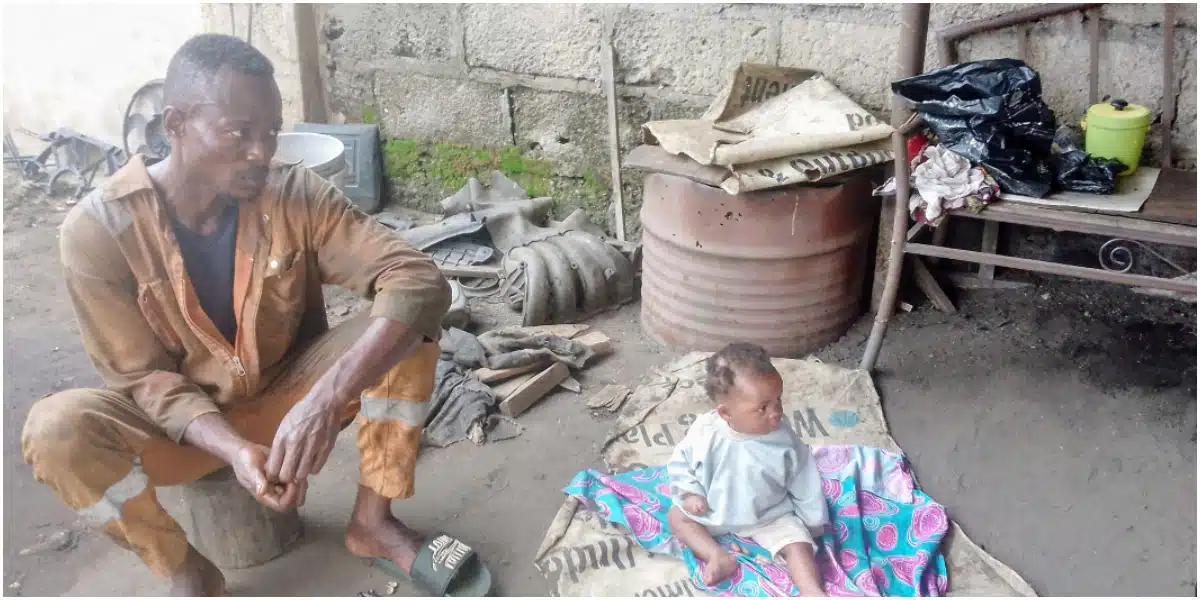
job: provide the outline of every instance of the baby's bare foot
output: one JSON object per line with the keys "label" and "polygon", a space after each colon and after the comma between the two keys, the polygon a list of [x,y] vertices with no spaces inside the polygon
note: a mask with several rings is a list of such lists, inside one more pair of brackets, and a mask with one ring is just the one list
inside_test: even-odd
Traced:
{"label": "baby's bare foot", "polygon": [[702,570],[702,579],[706,586],[714,586],[728,579],[735,573],[738,568],[738,563],[735,557],[728,552],[722,549],[719,555],[708,560]]}

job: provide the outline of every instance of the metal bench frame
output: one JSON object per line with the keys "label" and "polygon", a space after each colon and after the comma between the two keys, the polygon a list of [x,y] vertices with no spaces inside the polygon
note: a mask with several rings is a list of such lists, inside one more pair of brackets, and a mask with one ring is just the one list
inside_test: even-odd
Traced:
{"label": "metal bench frame", "polygon": [[[1191,205],[1190,218],[1176,223],[1156,221],[1144,213],[1108,214],[1007,202],[993,203],[977,215],[964,210],[948,212],[942,227],[936,229],[932,245],[911,241],[923,226],[909,227],[910,167],[904,140],[921,126],[920,118],[912,114],[900,98],[893,96],[892,106],[894,169],[896,188],[885,284],[860,368],[869,371],[874,368],[896,301],[906,255],[912,254],[918,271],[927,270],[918,257],[940,258],[979,264],[981,278],[990,280],[996,266],[1196,295],[1196,282],[1191,282],[996,254],[999,223],[1006,223],[1105,236],[1112,238],[1196,248],[1195,204],[1196,200],[1195,174],[1185,179],[1173,174],[1176,185],[1172,191]],[[1089,88],[1091,104],[1097,102],[1099,61],[1100,23],[1099,4],[1062,4],[1039,6],[972,23],[952,26],[938,33],[938,45],[946,64],[957,63],[956,42],[972,34],[1025,24],[1051,16],[1078,11],[1093,11],[1090,22],[1090,53]],[[903,5],[897,80],[923,73],[930,4]],[[1163,111],[1163,177],[1171,175],[1170,131],[1175,112],[1174,41],[1175,5],[1166,3],[1164,12]],[[940,246],[951,217],[985,221],[982,252]],[[1028,56],[1027,35],[1020,35],[1022,59]],[[1161,178],[1147,205],[1164,186]],[[925,271],[919,279],[932,280]]]}

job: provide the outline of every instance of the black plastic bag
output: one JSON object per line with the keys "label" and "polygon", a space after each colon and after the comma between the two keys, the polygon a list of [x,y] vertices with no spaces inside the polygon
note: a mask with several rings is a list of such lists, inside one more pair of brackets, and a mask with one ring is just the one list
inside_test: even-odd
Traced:
{"label": "black plastic bag", "polygon": [[1111,194],[1115,191],[1117,178],[1127,167],[1118,160],[1093,157],[1078,147],[1081,143],[1080,136],[1069,127],[1062,127],[1057,132],[1054,141],[1052,164],[1055,175],[1055,187],[1058,189],[1097,194]]}
{"label": "black plastic bag", "polygon": [[1040,198],[1050,193],[1054,182],[1054,175],[1050,164],[1056,121],[1054,114],[1041,98],[1040,78],[1036,72],[1019,59],[997,59],[953,65],[893,83],[892,91],[913,105],[944,147],[985,168],[1004,192]]}

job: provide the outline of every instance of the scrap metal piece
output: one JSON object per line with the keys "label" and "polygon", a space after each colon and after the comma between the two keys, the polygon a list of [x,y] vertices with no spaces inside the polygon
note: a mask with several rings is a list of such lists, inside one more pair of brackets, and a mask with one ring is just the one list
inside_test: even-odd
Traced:
{"label": "scrap metal piece", "polygon": [[[552,198],[530,198],[519,185],[498,172],[493,172],[491,186],[485,187],[474,178],[454,195],[442,201],[443,210],[450,215],[444,222],[480,224],[486,228],[496,249],[504,254],[504,284],[501,291],[510,308],[522,312],[522,324],[528,326],[556,323],[569,323],[584,319],[610,307],[632,301],[635,295],[633,265],[625,255],[604,241],[604,233],[580,210],[576,210],[561,221],[547,220],[553,204]],[[418,248],[427,249],[468,232],[452,231],[418,228],[405,233]],[[423,247],[417,244],[432,241]]]}
{"label": "scrap metal piece", "polygon": [[495,253],[495,249],[481,244],[456,239],[442,242],[430,248],[427,252],[439,266],[466,266],[486,263],[491,260]]}
{"label": "scrap metal piece", "polygon": [[380,223],[394,230],[401,231],[412,229],[415,225],[414,220],[410,217],[389,212],[381,212],[374,215],[375,219]]}
{"label": "scrap metal piece", "polygon": [[78,200],[92,187],[91,182],[101,166],[105,166],[107,175],[112,175],[128,158],[120,148],[98,139],[81,134],[69,128],[63,127],[38,138],[49,145],[33,160],[39,171],[47,171],[48,162],[53,158],[55,170],[51,172],[45,186],[46,193],[53,196],[55,186],[65,174],[73,174],[77,181],[73,197]]}
{"label": "scrap metal piece", "polygon": [[456,280],[452,279],[449,282],[451,289],[451,304],[442,320],[442,328],[448,328],[452,327],[462,329],[469,325],[470,317],[466,295],[463,290],[461,283]]}
{"label": "scrap metal piece", "polygon": [[155,79],[146,83],[134,93],[126,109],[123,121],[123,137],[124,151],[127,156],[141,154],[151,158],[164,158],[170,151],[170,145],[163,123],[164,100],[163,89],[164,79]]}
{"label": "scrap metal piece", "polygon": [[1135,265],[1135,258],[1132,247],[1137,247],[1171,267],[1185,277],[1191,271],[1172,261],[1162,254],[1154,250],[1142,242],[1120,238],[1113,238],[1104,243],[1098,252],[1099,263],[1104,270],[1122,273],[1130,272]]}
{"label": "scrap metal piece", "polygon": [[607,308],[633,301],[635,294],[632,264],[620,252],[589,232],[560,227],[540,228],[551,234],[530,243],[512,248],[505,257],[505,299],[511,308],[522,311],[522,324],[528,326],[556,323],[571,323],[588,318]]}
{"label": "scrap metal piece", "polygon": [[516,183],[506,177],[498,171],[493,171],[490,187],[485,187],[476,178],[471,178],[466,185],[453,195],[441,201],[440,205],[446,215],[475,211],[492,206],[498,202],[504,202],[529,198],[527,192]]}
{"label": "scrap metal piece", "polygon": [[475,233],[483,229],[484,222],[473,213],[459,213],[448,217],[434,224],[412,228],[399,232],[400,236],[416,249],[423,251],[445,241],[458,237]]}

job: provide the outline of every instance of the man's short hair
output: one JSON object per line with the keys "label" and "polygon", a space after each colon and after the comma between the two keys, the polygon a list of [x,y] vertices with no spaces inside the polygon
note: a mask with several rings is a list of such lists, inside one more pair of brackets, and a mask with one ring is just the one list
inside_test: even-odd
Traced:
{"label": "man's short hair", "polygon": [[195,102],[208,100],[208,88],[216,74],[225,66],[245,74],[267,77],[273,77],[274,69],[270,60],[260,51],[242,39],[224,34],[207,33],[195,36],[186,41],[173,56],[169,64],[164,84],[164,96],[166,103],[183,108]]}

